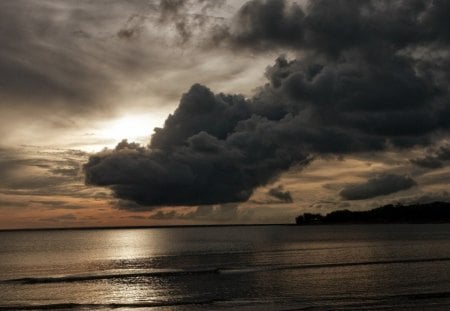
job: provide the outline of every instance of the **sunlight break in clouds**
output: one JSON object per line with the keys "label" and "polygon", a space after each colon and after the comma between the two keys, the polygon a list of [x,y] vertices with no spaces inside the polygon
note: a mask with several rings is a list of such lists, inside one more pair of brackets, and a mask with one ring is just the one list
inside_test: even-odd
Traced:
{"label": "sunlight break in clouds", "polygon": [[123,139],[127,139],[136,141],[141,142],[145,142],[149,140],[154,128],[158,126],[162,123],[162,120],[156,120],[150,116],[139,116],[128,116],[122,117],[118,119],[107,122],[97,131],[97,136],[101,138],[113,139],[119,141]]}

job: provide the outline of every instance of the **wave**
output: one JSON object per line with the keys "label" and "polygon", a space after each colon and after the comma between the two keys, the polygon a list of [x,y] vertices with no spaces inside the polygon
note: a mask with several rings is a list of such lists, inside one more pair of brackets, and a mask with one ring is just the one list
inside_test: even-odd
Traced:
{"label": "wave", "polygon": [[66,303],[26,305],[22,305],[0,306],[0,310],[60,310],[75,309],[80,310],[109,309],[130,308],[128,309],[141,308],[173,307],[178,306],[201,305],[205,305],[220,302],[220,300],[214,299],[208,300],[194,300],[188,301],[154,302],[132,303],[86,303],[88,304],[80,303]]}
{"label": "wave", "polygon": [[[216,305],[227,309],[231,308],[235,309],[241,307],[258,309],[262,305],[266,305],[270,304],[284,310],[329,310],[333,309],[346,310],[366,310],[409,309],[413,306],[417,306],[421,309],[426,307],[431,309],[433,308],[444,307],[446,310],[449,305],[447,301],[450,297],[450,292],[423,292],[406,294],[371,296],[333,297],[321,297],[321,303],[313,303],[313,301],[303,300],[286,301],[284,298],[279,300],[252,299],[248,300],[206,299],[192,298],[189,300],[130,303],[66,303],[44,304],[18,305],[0,306],[0,311],[5,310],[92,310],[119,309],[132,309],[186,306]],[[428,300],[432,301],[432,306],[425,304],[416,304],[415,300]]]}
{"label": "wave", "polygon": [[174,269],[162,270],[145,270],[122,272],[124,271],[116,272],[111,272],[100,274],[81,274],[58,276],[36,277],[29,277],[13,279],[3,280],[2,283],[17,283],[28,284],[47,283],[70,282],[74,282],[98,280],[109,279],[140,277],[162,277],[180,275],[200,274],[217,273],[217,268],[207,268],[209,269],[187,270]]}
{"label": "wave", "polygon": [[403,296],[406,297],[406,298],[415,300],[430,299],[443,299],[450,298],[450,292],[432,292],[430,293],[421,293],[407,294]]}
{"label": "wave", "polygon": [[450,261],[450,257],[446,257],[444,258],[429,258],[407,259],[390,260],[372,261],[353,262],[337,263],[306,264],[298,265],[279,266],[265,267],[252,267],[224,269],[217,269],[217,272],[221,274],[234,274],[251,273],[267,271],[284,270],[291,270],[312,269],[329,268],[342,267],[359,266],[376,265],[399,264],[419,263],[430,262]]}
{"label": "wave", "polygon": [[104,272],[97,274],[81,274],[58,276],[34,277],[30,277],[11,279],[0,281],[0,283],[12,283],[31,284],[50,283],[77,282],[98,280],[111,279],[141,277],[164,277],[190,275],[210,274],[227,275],[266,272],[270,271],[287,270],[317,269],[358,266],[417,263],[434,262],[439,262],[450,261],[450,256],[443,258],[430,258],[404,259],[373,261],[350,262],[332,263],[309,264],[276,266],[256,266],[234,267],[218,267],[199,269],[184,269],[148,270],[116,271]]}

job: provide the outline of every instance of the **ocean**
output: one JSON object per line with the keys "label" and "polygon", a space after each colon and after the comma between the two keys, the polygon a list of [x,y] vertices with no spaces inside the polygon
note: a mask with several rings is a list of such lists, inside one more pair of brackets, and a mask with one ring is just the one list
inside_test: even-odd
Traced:
{"label": "ocean", "polygon": [[12,231],[0,232],[0,310],[43,310],[104,310],[347,310],[450,310],[450,224],[416,225],[397,225],[277,226],[171,227],[167,228]]}

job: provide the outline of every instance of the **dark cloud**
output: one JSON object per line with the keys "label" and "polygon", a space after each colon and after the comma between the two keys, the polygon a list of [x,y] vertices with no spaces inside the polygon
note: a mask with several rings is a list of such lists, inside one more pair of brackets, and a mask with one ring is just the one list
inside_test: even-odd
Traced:
{"label": "dark cloud", "polygon": [[[242,122],[238,126],[241,130],[220,140],[221,135],[233,130],[234,117],[221,119],[228,112],[232,115],[237,106],[241,106],[240,97],[227,97],[222,94],[215,96],[206,88],[199,86],[194,86],[189,93],[185,95],[176,113],[168,119],[164,128],[156,132],[150,148],[138,148],[132,145],[128,148],[118,148],[92,156],[85,166],[87,183],[104,186],[112,185],[113,190],[119,198],[131,200],[143,205],[155,206],[164,205],[199,205],[246,201],[256,187],[267,184],[294,163],[307,159],[306,156],[288,144],[278,145],[273,141],[267,141],[267,135],[271,130],[272,123],[265,119],[255,116]],[[171,122],[177,119],[179,113],[190,113],[198,121],[191,123],[190,117],[184,119],[188,124]],[[224,108],[224,111],[214,119],[206,112]],[[204,101],[205,106],[201,107],[203,95],[214,102]],[[202,116],[200,112],[204,109],[208,110],[204,113],[206,123],[202,124]],[[195,129],[203,124],[203,128],[200,132]],[[254,130],[263,125],[259,133]]]}
{"label": "dark cloud", "polygon": [[186,220],[209,221],[213,221],[222,222],[244,220],[250,215],[248,211],[240,211],[238,208],[238,204],[229,203],[227,204],[222,204],[217,206],[209,205],[204,205],[196,207],[193,211],[186,213],[181,213],[174,210],[170,211],[159,211],[153,214],[149,217],[150,219],[163,220],[173,219]]}
{"label": "dark cloud", "polygon": [[410,162],[420,167],[431,169],[441,168],[443,165],[443,163],[439,160],[438,159],[433,157],[427,156],[427,157],[415,159],[411,159]]}
{"label": "dark cloud", "polygon": [[[288,61],[284,58],[279,58],[274,66],[269,68],[266,74],[270,82],[257,94],[256,101],[260,108],[268,110],[271,116],[263,110],[259,113],[273,118],[275,111],[279,114],[305,115],[308,119],[303,121],[310,133],[304,133],[310,136],[318,149],[340,152],[347,150],[384,149],[387,141],[398,146],[426,143],[426,134],[440,127],[440,114],[443,108],[435,102],[437,95],[436,86],[429,83],[428,79],[416,71],[413,64],[404,58],[392,55],[380,63],[366,60],[356,56],[336,62],[316,63],[313,59]],[[328,127],[329,133],[324,130],[316,131],[317,125]],[[321,133],[328,136],[320,146]],[[330,135],[336,136],[337,140],[331,139]]]}
{"label": "dark cloud", "polygon": [[351,185],[343,189],[340,193],[341,197],[346,200],[363,200],[373,198],[378,196],[390,194],[409,189],[417,184],[413,179],[407,176],[396,175],[392,174],[387,174],[369,179],[366,183]]}
{"label": "dark cloud", "polygon": [[273,198],[274,198],[284,203],[292,203],[293,201],[293,199],[290,192],[289,191],[285,191],[283,187],[280,184],[279,186],[269,189],[268,193],[266,194]]}
{"label": "dark cloud", "polygon": [[230,29],[220,29],[221,33],[216,34],[215,40],[219,40],[221,35],[230,36],[232,42],[236,45],[248,46],[254,49],[267,49],[273,47],[273,45],[285,46],[296,45],[303,41],[304,31],[303,23],[305,15],[303,11],[297,4],[284,1],[273,0],[265,1],[252,0],[243,5],[243,6],[236,15]]}
{"label": "dark cloud", "polygon": [[426,156],[422,158],[413,159],[409,160],[414,164],[420,167],[431,169],[435,169],[443,167],[445,162],[450,160],[450,146],[446,145],[442,146],[441,146],[436,149],[429,152]]}
{"label": "dark cloud", "polygon": [[[305,10],[293,3],[269,0],[248,2],[238,13],[231,28],[226,31],[223,40],[237,45],[255,48],[283,47],[295,50],[299,56],[291,61],[282,55],[266,71],[267,83],[256,90],[254,96],[247,98],[239,95],[215,94],[204,86],[197,84],[182,96],[179,106],[167,119],[162,129],[157,127],[148,148],[122,141],[115,150],[106,150],[90,157],[85,169],[87,184],[110,187],[118,198],[132,201],[144,206],[179,205],[202,205],[246,201],[256,188],[274,182],[280,174],[295,165],[303,168],[316,156],[343,155],[361,152],[372,152],[432,145],[437,133],[447,133],[450,125],[448,65],[448,52],[443,48],[448,42],[448,33],[442,29],[446,14],[435,10],[446,5],[438,1],[311,1]],[[416,183],[409,178],[393,175],[387,175],[344,190],[341,195],[347,199],[368,198],[409,188]],[[434,16],[443,14],[438,22],[432,21]]]}
{"label": "dark cloud", "polygon": [[432,42],[438,44],[448,44],[450,38],[448,29],[450,13],[448,2],[444,0],[422,0],[404,1],[374,0],[338,0],[334,1],[320,0],[308,1],[306,7],[302,7],[294,2],[283,0],[253,0],[248,2],[239,10],[231,26],[222,29],[215,35],[215,40],[220,40],[230,43],[234,46],[255,49],[289,48],[307,50],[330,56],[337,56],[348,50],[363,50],[376,57],[375,50],[386,49],[400,49],[412,44],[428,44]]}

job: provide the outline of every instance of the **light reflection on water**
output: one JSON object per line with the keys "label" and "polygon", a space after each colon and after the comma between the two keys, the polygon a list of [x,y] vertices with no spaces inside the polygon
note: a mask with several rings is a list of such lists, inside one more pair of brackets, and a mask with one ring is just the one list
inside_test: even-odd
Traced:
{"label": "light reflection on water", "polygon": [[28,278],[24,281],[0,282],[0,306],[27,305],[42,305],[75,303],[87,309],[117,307],[129,308],[158,306],[173,309],[227,309],[264,307],[275,310],[293,307],[321,307],[332,309],[338,306],[373,305],[380,307],[392,304],[405,308],[423,308],[433,304],[433,309],[450,307],[450,225],[402,225],[398,226],[380,225],[381,226],[255,227],[169,228],[155,229],[12,232],[0,232],[0,276],[2,280]]}
{"label": "light reflection on water", "polygon": [[104,239],[106,241],[107,245],[105,256],[108,258],[117,260],[132,259],[155,256],[161,250],[165,249],[166,240],[164,234],[163,236],[156,230],[150,230],[139,229],[135,230],[109,230],[105,232]]}

